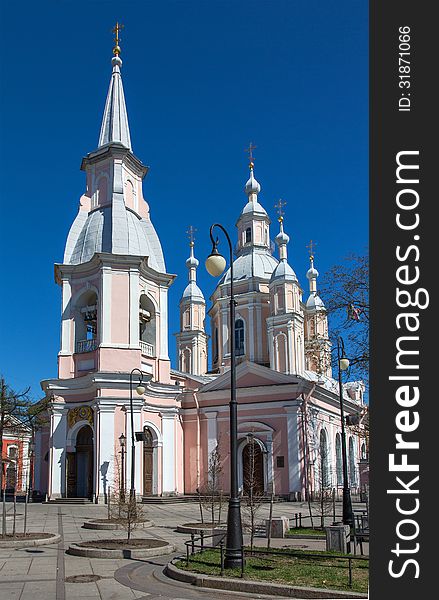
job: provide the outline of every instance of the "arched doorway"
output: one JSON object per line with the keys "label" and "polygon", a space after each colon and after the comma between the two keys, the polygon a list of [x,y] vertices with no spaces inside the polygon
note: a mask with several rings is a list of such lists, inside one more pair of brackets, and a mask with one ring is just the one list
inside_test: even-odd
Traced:
{"label": "arched doorway", "polygon": [[153,436],[151,430],[145,426],[144,430],[143,447],[143,495],[147,496],[153,494],[154,464],[154,459]]}
{"label": "arched doorway", "polygon": [[92,498],[93,490],[93,431],[90,426],[84,425],[78,432],[76,438],[76,451],[67,453],[67,497]]}
{"label": "arched doorway", "polygon": [[260,445],[255,440],[251,440],[244,446],[242,454],[243,482],[243,492],[246,496],[252,491],[253,494],[264,494],[264,456]]}

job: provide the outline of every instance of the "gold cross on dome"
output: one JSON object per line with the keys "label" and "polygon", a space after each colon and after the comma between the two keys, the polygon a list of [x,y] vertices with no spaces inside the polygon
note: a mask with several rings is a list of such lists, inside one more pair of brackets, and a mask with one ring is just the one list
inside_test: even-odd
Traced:
{"label": "gold cross on dome", "polygon": [[308,249],[310,256],[314,257],[314,250],[316,245],[317,247],[317,243],[311,239],[309,244],[306,246]]}
{"label": "gold cross on dome", "polygon": [[275,204],[276,211],[279,216],[279,221],[281,221],[283,220],[283,216],[285,213],[283,209],[286,206],[287,202],[282,199],[279,199],[277,204]]}
{"label": "gold cross on dome", "polygon": [[188,238],[190,241],[190,245],[192,246],[194,245],[195,237],[195,232],[198,230],[191,225],[190,225],[186,233],[187,233]]}
{"label": "gold cross on dome", "polygon": [[124,25],[119,23],[120,22],[116,22],[116,24],[112,31],[115,35],[114,41],[115,43],[115,48],[113,49],[113,53],[118,56],[120,53],[120,48],[119,44],[121,40],[120,36],[119,38],[119,33],[122,28],[124,28]]}
{"label": "gold cross on dome", "polygon": [[249,155],[249,163],[252,168],[254,164],[253,150],[257,148],[251,141],[249,144],[249,147],[245,149],[245,153],[246,151]]}

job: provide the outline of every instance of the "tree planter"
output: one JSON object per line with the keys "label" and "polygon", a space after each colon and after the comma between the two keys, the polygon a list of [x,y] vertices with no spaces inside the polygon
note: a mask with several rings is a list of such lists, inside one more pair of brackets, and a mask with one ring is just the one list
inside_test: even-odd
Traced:
{"label": "tree planter", "polygon": [[[83,528],[97,530],[121,530],[126,528],[123,524],[117,522],[117,520],[100,519],[96,519],[96,520],[84,522]],[[149,520],[144,520],[146,521],[136,523],[136,529],[141,528],[145,528],[153,526],[153,522]]]}
{"label": "tree planter", "polygon": [[0,537],[0,548],[18,548],[38,546],[57,543],[61,540],[61,536],[58,534],[38,532],[31,532],[24,537],[22,533],[15,536],[9,535],[4,538]]}
{"label": "tree planter", "polygon": [[129,541],[119,538],[108,540],[95,540],[72,544],[68,548],[67,553],[73,555],[91,558],[118,558],[139,559],[153,557],[171,553],[175,550],[174,546],[164,541],[153,538],[133,538]]}
{"label": "tree planter", "polygon": [[208,535],[212,534],[214,529],[222,529],[226,530],[226,523],[217,524],[207,523],[195,522],[193,523],[187,523],[177,526],[177,532],[190,534],[193,533],[197,535],[201,534],[201,532]]}

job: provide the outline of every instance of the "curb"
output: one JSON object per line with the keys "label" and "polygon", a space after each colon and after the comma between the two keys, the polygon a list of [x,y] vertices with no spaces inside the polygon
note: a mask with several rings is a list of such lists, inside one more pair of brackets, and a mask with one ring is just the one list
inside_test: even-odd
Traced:
{"label": "curb", "polygon": [[209,527],[203,527],[201,522],[198,527],[191,527],[184,524],[177,526],[176,531],[180,533],[185,533],[192,534],[190,533],[199,534],[202,532],[211,534],[215,532],[213,531],[216,529],[224,530],[225,533],[227,524],[216,525]]}
{"label": "curb", "polygon": [[177,557],[167,564],[165,571],[166,575],[171,578],[182,582],[205,588],[214,589],[280,596],[304,599],[328,599],[368,598],[368,595],[355,592],[349,592],[336,590],[307,587],[291,586],[271,583],[250,581],[243,579],[210,576],[197,574],[179,569],[173,564],[174,560],[182,560],[182,557]]}
{"label": "curb", "polygon": [[39,546],[59,543],[61,540],[61,536],[58,534],[51,534],[51,537],[47,538],[26,539],[12,540],[14,539],[2,540],[0,537],[0,548],[18,548]]}
{"label": "curb", "polygon": [[149,558],[169,554],[175,551],[175,546],[164,542],[163,546],[153,548],[113,549],[102,549],[95,547],[85,547],[78,544],[71,544],[66,552],[67,554],[72,555],[90,558],[101,558],[116,559],[121,558],[136,559]]}
{"label": "curb", "polygon": [[[91,521],[86,521],[81,527],[86,529],[101,530],[119,530],[124,529],[123,525],[116,523],[110,523]],[[145,528],[153,526],[153,522],[149,520],[145,520],[142,524],[136,522],[136,528]]]}
{"label": "curb", "polygon": [[322,541],[326,540],[326,536],[324,535],[298,534],[285,534],[284,539],[298,539],[317,540]]}

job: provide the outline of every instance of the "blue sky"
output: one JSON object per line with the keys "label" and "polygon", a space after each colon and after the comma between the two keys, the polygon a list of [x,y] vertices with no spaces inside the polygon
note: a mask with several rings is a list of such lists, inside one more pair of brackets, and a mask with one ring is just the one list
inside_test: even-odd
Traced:
{"label": "blue sky", "polygon": [[39,380],[56,376],[60,323],[60,290],[54,282],[53,263],[62,261],[66,237],[85,186],[84,174],[78,169],[83,156],[96,148],[111,68],[112,28],[117,19],[125,25],[122,35],[123,80],[134,153],[151,169],[144,182],[144,194],[150,205],[151,216],[163,246],[168,272],[179,275],[169,294],[171,358],[175,366],[175,343],[172,333],[178,330],[178,300],[188,280],[184,261],[189,254],[185,232],[190,223],[197,228],[196,254],[200,261],[197,281],[208,299],[216,282],[203,270],[204,257],[210,252],[208,226],[217,219],[235,236],[234,224],[247,199],[242,189],[249,175],[245,150],[250,140],[256,144],[255,174],[262,187],[260,201],[272,217],[271,238],[278,232],[274,204],[280,197],[286,200],[285,229],[290,236],[289,260],[305,289],[309,239],[317,240],[316,265],[321,274],[351,252],[364,252],[368,240],[368,3],[364,0],[179,1],[48,0],[39,2],[1,3],[2,39],[0,128],[2,293],[0,299],[0,372],[15,389],[31,385],[33,397],[40,397]]}

